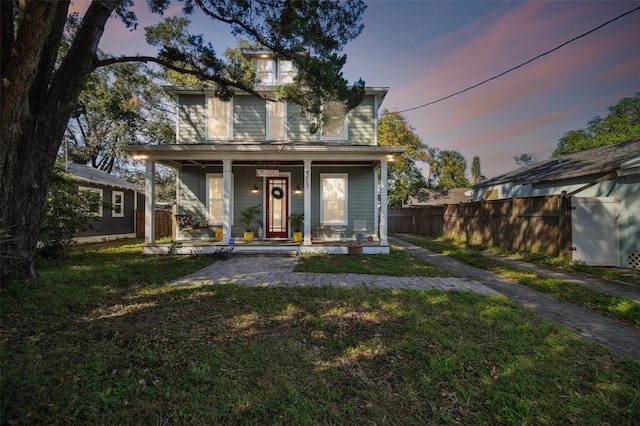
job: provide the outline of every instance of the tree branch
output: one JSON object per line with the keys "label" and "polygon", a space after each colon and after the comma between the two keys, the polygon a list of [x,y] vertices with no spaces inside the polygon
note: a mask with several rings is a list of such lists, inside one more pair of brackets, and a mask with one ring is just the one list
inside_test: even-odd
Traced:
{"label": "tree branch", "polygon": [[144,63],[151,62],[180,73],[192,75],[204,80],[214,82],[222,86],[227,86],[236,88],[261,98],[265,98],[264,93],[259,93],[252,88],[241,83],[235,82],[216,76],[207,74],[201,71],[195,70],[191,70],[177,66],[168,61],[151,56],[123,56],[115,58],[110,58],[98,60],[95,63],[96,68],[122,63],[133,62],[142,62]]}

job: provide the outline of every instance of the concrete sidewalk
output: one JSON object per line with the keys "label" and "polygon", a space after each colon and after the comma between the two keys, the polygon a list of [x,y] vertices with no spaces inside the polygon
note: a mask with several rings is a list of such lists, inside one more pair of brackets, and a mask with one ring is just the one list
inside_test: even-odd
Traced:
{"label": "concrete sidewalk", "polygon": [[[597,341],[623,357],[628,356],[640,363],[640,330],[623,324],[587,309],[562,301],[530,288],[502,278],[490,272],[481,270],[445,256],[394,238],[389,238],[393,244],[403,248],[423,260],[449,269],[462,278],[439,277],[398,277],[357,274],[322,274],[293,272],[300,258],[294,257],[250,256],[235,256],[230,260],[215,263],[206,268],[174,281],[173,285],[182,285],[216,283],[222,284],[233,283],[240,285],[266,287],[319,286],[327,285],[348,288],[362,288],[367,287],[393,289],[432,290],[459,290],[491,295],[502,295],[522,306],[533,310],[540,316],[556,321],[583,337]],[[635,300],[634,289],[624,287],[628,298]],[[594,283],[589,286],[598,284],[601,292],[607,282]],[[549,275],[548,271],[537,270],[542,275]],[[615,284],[611,291],[622,291]],[[535,267],[520,263],[518,267]]]}

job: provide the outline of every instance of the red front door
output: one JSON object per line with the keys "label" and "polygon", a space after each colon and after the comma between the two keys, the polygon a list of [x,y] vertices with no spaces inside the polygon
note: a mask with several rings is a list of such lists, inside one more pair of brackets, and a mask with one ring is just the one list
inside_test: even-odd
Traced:
{"label": "red front door", "polygon": [[266,177],[266,186],[267,190],[266,197],[266,238],[288,238],[288,177]]}

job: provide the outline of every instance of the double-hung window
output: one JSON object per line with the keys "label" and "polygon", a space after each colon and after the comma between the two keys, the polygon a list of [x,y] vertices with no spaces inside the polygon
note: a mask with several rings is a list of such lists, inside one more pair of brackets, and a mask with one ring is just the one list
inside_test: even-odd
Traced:
{"label": "double-hung window", "polygon": [[257,72],[257,76],[259,84],[266,85],[275,85],[276,81],[276,61],[272,59],[257,59],[256,62]]}
{"label": "double-hung window", "polygon": [[124,217],[124,192],[120,191],[112,191],[112,217]]}
{"label": "double-hung window", "polygon": [[228,140],[232,139],[232,101],[225,101],[212,96],[207,98],[207,139],[223,139]]}
{"label": "double-hung window", "polygon": [[292,61],[288,60],[282,60],[278,62],[278,80],[280,84],[288,84],[293,83],[295,74],[295,69]]}
{"label": "double-hung window", "polygon": [[279,60],[264,58],[260,58],[256,60],[256,68],[258,83],[259,85],[270,86],[274,86],[280,84],[289,84],[293,82],[296,71],[292,61],[288,60]]}
{"label": "double-hung window", "polygon": [[346,225],[348,222],[347,212],[348,208],[348,199],[347,195],[348,185],[347,173],[323,173],[320,175],[321,193],[321,223],[326,224]]}
{"label": "double-hung window", "polygon": [[267,101],[267,124],[266,128],[267,136],[267,140],[286,140],[286,103],[278,101]]}
{"label": "double-hung window", "polygon": [[103,190],[96,188],[85,187],[79,186],[78,190],[85,193],[89,199],[88,212],[92,215],[98,217],[103,217]]}
{"label": "double-hung window", "polygon": [[323,139],[328,140],[346,140],[348,135],[348,130],[347,113],[345,103],[335,101],[327,103],[324,107],[322,134]]}
{"label": "double-hung window", "polygon": [[[219,173],[211,173],[207,175],[207,200],[206,198],[208,216],[207,220],[209,224],[222,225],[224,221],[224,191],[223,174]],[[231,212],[233,212],[233,196],[230,200],[231,206]],[[232,177],[232,188],[231,192],[233,195],[233,174]]]}

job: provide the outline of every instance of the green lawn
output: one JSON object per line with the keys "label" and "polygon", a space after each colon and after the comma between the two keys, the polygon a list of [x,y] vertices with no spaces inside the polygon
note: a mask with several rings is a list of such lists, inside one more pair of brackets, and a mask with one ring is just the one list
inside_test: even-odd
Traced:
{"label": "green lawn", "polygon": [[[596,291],[579,284],[539,275],[492,259],[482,255],[480,251],[487,247],[478,247],[456,243],[449,240],[437,240],[421,237],[403,237],[402,239],[413,244],[435,252],[441,253],[478,268],[490,271],[496,274],[561,299],[592,310],[635,327],[640,327],[640,305],[629,299]],[[621,274],[610,272],[608,276],[616,276]],[[550,265],[555,263],[548,259],[545,263]],[[584,266],[578,268],[583,272],[587,271]],[[597,275],[602,276],[607,275],[599,271]],[[605,268],[595,268],[600,271]]]}
{"label": "green lawn", "polygon": [[[171,287],[165,283],[211,262],[206,258],[141,256],[139,243],[102,250],[97,248],[75,253],[70,259],[40,265],[41,280],[12,284],[2,289],[0,381],[1,416],[19,424],[90,424],[94,425],[227,424],[354,424],[487,424],[590,424],[633,425],[640,421],[640,368],[504,299],[460,292],[320,288],[247,288],[231,285]],[[365,263],[376,257],[356,256],[348,261]]]}

